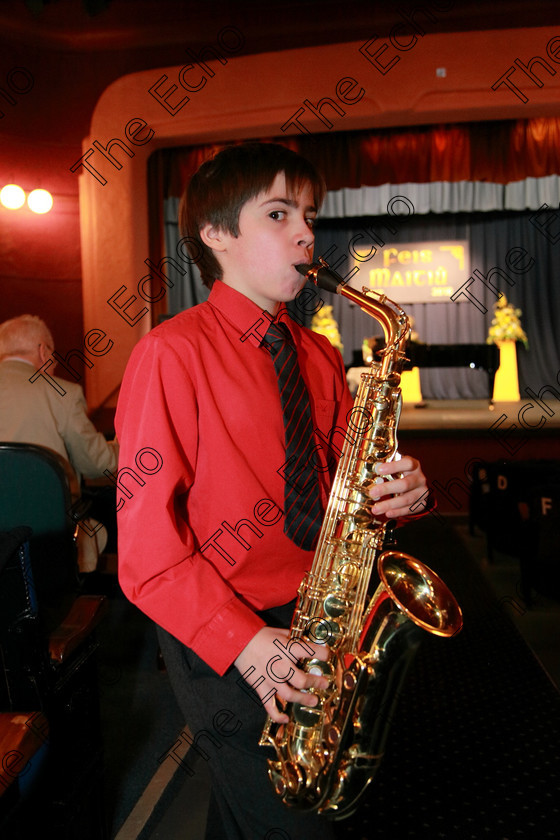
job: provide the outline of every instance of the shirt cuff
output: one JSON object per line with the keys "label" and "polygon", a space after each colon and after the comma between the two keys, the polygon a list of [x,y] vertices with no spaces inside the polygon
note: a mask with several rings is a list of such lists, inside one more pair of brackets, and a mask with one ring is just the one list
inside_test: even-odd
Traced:
{"label": "shirt cuff", "polygon": [[223,675],[251,640],[266,624],[259,616],[237,599],[233,599],[224,606],[199,632],[193,641],[192,648],[202,659],[220,675]]}

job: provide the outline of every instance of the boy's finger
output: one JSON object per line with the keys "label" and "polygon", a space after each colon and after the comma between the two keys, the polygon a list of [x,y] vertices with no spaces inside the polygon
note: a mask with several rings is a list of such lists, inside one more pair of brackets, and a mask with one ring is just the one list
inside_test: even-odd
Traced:
{"label": "boy's finger", "polygon": [[287,715],[282,711],[278,707],[274,699],[272,699],[263,704],[269,716],[274,722],[279,723],[288,723],[289,719]]}

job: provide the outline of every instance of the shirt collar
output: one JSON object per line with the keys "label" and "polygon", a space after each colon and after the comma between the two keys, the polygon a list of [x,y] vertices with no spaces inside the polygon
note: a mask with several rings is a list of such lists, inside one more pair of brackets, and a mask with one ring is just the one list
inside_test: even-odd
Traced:
{"label": "shirt collar", "polygon": [[35,368],[35,364],[29,360],[22,357],[16,356],[7,356],[2,359],[2,363],[12,361],[22,362]]}
{"label": "shirt collar", "polygon": [[288,327],[294,339],[293,323],[287,311],[285,304],[281,304],[275,320],[266,310],[262,311],[260,307],[239,291],[219,280],[215,280],[209,296],[208,301],[214,308],[218,309],[226,320],[239,331],[241,342],[249,341],[254,347],[260,347],[270,322],[274,320],[279,321]]}

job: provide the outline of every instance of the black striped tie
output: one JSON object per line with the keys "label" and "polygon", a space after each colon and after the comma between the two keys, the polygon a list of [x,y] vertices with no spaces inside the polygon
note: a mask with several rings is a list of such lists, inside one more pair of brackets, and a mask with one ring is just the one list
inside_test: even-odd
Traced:
{"label": "black striped tie", "polygon": [[284,469],[285,485],[284,532],[299,547],[308,550],[313,548],[320,528],[321,520],[321,510],[318,478],[312,463],[312,451],[314,447],[313,428],[308,393],[299,369],[296,350],[292,345],[289,331],[286,325],[271,323],[267,331],[263,343],[270,351],[278,381],[285,431],[286,463]]}

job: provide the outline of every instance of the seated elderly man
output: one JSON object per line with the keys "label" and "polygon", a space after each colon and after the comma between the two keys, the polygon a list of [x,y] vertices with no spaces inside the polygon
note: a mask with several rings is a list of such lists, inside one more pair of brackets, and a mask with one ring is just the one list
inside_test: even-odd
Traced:
{"label": "seated elderly man", "polygon": [[[118,445],[116,441],[108,442],[87,417],[87,407],[82,388],[77,384],[52,376],[56,362],[52,357],[55,343],[47,326],[38,316],[22,315],[0,324],[0,440],[35,444],[54,450],[68,462],[68,471],[73,499],[79,497],[81,477],[96,478],[102,476],[105,470],[116,472],[118,457]],[[95,568],[98,552],[103,550],[107,532],[101,545],[99,529],[93,538],[83,529],[79,529],[78,546],[80,571],[91,571]],[[51,358],[52,362],[48,369],[49,377],[33,374]]]}

